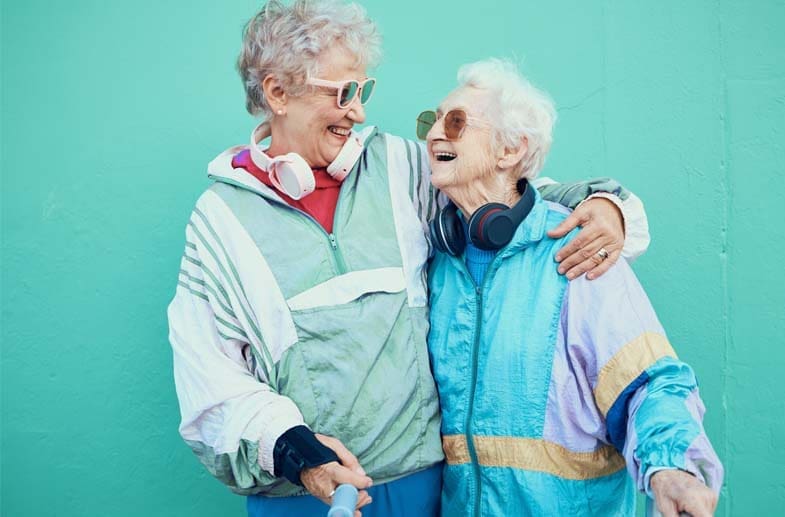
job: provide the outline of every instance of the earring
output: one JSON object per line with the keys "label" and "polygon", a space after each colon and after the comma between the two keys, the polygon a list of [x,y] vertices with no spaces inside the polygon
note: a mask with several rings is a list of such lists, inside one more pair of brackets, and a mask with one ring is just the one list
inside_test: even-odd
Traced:
{"label": "earring", "polygon": [[283,115],[284,113],[285,112],[281,109],[280,108],[277,112],[278,115]]}

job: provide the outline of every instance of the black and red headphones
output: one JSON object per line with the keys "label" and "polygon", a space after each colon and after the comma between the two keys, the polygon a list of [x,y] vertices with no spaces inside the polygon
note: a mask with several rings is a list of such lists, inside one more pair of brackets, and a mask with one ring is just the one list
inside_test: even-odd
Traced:
{"label": "black and red headphones", "polygon": [[[498,250],[507,245],[512,239],[518,227],[530,212],[535,203],[536,197],[533,188],[526,179],[520,179],[517,184],[517,188],[522,198],[512,207],[499,203],[490,203],[484,205],[474,212],[468,222],[469,236],[473,244],[480,249],[489,250]],[[466,245],[466,241],[463,226],[455,204],[451,202],[437,213],[430,225],[430,231],[433,243],[438,250],[457,257],[462,254]]]}

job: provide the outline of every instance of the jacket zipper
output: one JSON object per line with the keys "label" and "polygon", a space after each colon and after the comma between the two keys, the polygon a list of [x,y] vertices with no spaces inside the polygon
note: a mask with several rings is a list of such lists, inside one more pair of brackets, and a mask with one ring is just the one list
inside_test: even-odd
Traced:
{"label": "jacket zipper", "polygon": [[[339,274],[345,274],[348,270],[343,256],[339,248],[337,240],[336,225],[340,208],[344,197],[342,188],[340,189],[333,217],[333,232],[328,235],[333,251],[333,256],[335,260]],[[323,232],[324,230],[323,226],[319,225]]]}
{"label": "jacket zipper", "polygon": [[[215,176],[214,179],[249,191],[255,193],[266,200],[273,202],[301,214],[314,223],[322,235],[326,236],[331,249],[332,258],[339,275],[347,273],[347,266],[338,245],[336,232],[328,233],[320,223],[313,217],[309,214],[297,208],[291,206],[279,199],[270,196],[258,190],[251,188],[244,184],[233,179]],[[341,191],[339,194],[333,219],[334,227],[343,196]]]}
{"label": "jacket zipper", "polygon": [[347,268],[343,257],[338,245],[336,238],[335,233],[331,233],[327,235],[333,251],[333,257],[335,260],[339,274],[343,274],[347,272]]}
{"label": "jacket zipper", "polygon": [[482,318],[482,288],[475,285],[475,289],[477,305],[476,328],[472,352],[472,376],[470,392],[470,404],[467,412],[466,427],[467,442],[472,463],[473,471],[475,479],[476,490],[473,516],[480,516],[482,492],[482,487],[480,466],[473,438],[472,421],[478,371],[479,355],[479,344],[481,332]]}
{"label": "jacket zipper", "polygon": [[479,351],[482,326],[483,300],[483,291],[494,271],[502,250],[500,250],[487,268],[480,287],[475,282],[461,257],[452,257],[459,262],[464,273],[472,284],[475,290],[477,308],[476,319],[476,327],[472,350],[472,370],[469,401],[465,424],[467,443],[477,490],[473,507],[473,515],[477,517],[481,516],[482,487],[480,466],[473,438],[472,421],[476,391],[476,387],[479,365]]}
{"label": "jacket zipper", "polygon": [[[479,354],[479,346],[482,322],[483,288],[477,285],[460,257],[452,257],[459,263],[462,270],[474,287],[476,299],[476,317],[475,330],[471,357],[472,367],[469,402],[464,425],[465,429],[468,449],[472,465],[472,470],[476,487],[476,491],[472,514],[476,517],[480,516],[482,488],[480,466],[473,438],[472,421],[478,372]],[[484,286],[488,271],[486,271],[486,275],[483,279],[482,286]]]}

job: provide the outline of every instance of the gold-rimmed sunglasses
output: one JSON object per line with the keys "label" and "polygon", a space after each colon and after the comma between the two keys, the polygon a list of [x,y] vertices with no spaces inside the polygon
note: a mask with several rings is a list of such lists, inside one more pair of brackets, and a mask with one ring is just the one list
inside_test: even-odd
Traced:
{"label": "gold-rimmed sunglasses", "polygon": [[[464,110],[460,109],[453,109],[444,114],[444,133],[447,139],[452,140],[456,140],[460,139],[467,125],[486,127],[491,125],[487,122],[478,118],[468,116]],[[425,141],[428,133],[435,123],[441,118],[440,114],[432,110],[426,110],[419,114],[417,118],[416,133],[418,138]]]}

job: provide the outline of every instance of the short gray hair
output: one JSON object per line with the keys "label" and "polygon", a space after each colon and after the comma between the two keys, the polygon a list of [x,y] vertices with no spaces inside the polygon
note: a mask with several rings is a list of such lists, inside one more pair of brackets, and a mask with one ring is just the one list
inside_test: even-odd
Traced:
{"label": "short gray hair", "polygon": [[488,92],[488,103],[486,112],[495,128],[494,135],[496,144],[512,148],[519,147],[522,137],[527,137],[528,150],[519,165],[519,173],[522,178],[535,178],[542,168],[552,143],[552,129],[557,117],[553,102],[547,94],[533,86],[518,70],[512,62],[494,58],[488,59],[464,65],[458,70],[458,80],[461,87],[474,87]]}
{"label": "short gray hair", "polygon": [[339,0],[296,0],[290,7],[277,0],[271,0],[246,24],[243,35],[243,45],[237,64],[246,91],[246,109],[253,115],[264,114],[267,118],[273,113],[264,95],[262,84],[265,77],[271,74],[277,78],[286,92],[294,96],[301,95],[306,91],[305,80],[310,76],[318,75],[318,59],[323,52],[338,43],[355,56],[357,66],[373,67],[377,65],[381,56],[381,37],[377,27],[368,17],[364,9],[357,3],[347,4]]}

